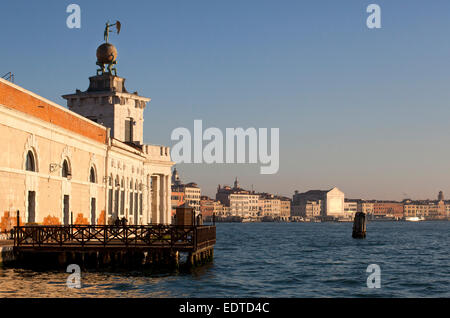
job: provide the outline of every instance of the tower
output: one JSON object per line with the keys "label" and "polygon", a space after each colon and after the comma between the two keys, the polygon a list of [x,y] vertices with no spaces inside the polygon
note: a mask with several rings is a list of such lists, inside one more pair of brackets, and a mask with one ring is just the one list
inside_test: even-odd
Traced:
{"label": "tower", "polygon": [[[125,79],[118,76],[115,66],[117,63],[117,50],[114,45],[108,43],[106,35],[105,36],[106,43],[101,44],[97,50],[97,65],[101,68],[97,70],[97,75],[89,78],[90,82],[89,88],[83,92],[78,90],[73,94],[63,95],[62,97],[67,100],[67,104],[69,109],[93,121],[103,125],[111,129],[111,137],[124,142],[131,143],[139,145],[143,144],[143,112],[150,98],[139,96],[137,92],[129,93],[125,87]],[[109,34],[109,29],[112,25],[107,24],[105,34]],[[104,65],[108,65],[107,69]]]}
{"label": "tower", "polygon": [[181,180],[180,179],[179,174],[176,168],[175,168],[172,174],[172,185],[179,185],[181,184]]}
{"label": "tower", "polygon": [[438,197],[438,201],[443,201],[444,200],[444,196],[443,191],[439,191]]}
{"label": "tower", "polygon": [[240,187],[238,180],[238,179],[236,176],[234,183],[234,189],[239,189]]}

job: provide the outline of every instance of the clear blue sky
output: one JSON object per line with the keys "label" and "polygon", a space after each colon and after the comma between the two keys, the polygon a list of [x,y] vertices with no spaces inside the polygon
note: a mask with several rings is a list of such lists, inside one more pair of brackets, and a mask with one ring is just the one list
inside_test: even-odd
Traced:
{"label": "clear blue sky", "polygon": [[[290,196],[294,190],[323,189],[338,186],[351,198],[402,199],[406,197],[434,198],[441,189],[450,198],[450,124],[450,2],[446,0],[420,1],[358,1],[354,0],[266,1],[262,0],[228,1],[99,1],[2,1],[0,12],[0,73],[15,72],[17,84],[65,106],[60,96],[88,86],[88,77],[96,74],[95,49],[103,41],[104,22],[119,20],[123,23],[122,34],[110,36],[119,51],[118,73],[127,79],[127,88],[153,99],[145,113],[145,142],[172,145],[170,134],[175,127],[193,128],[193,119],[202,119],[206,127],[280,127],[280,169],[277,175],[259,175],[259,165],[179,165],[182,181],[197,181],[208,195],[213,194],[218,183],[232,183],[235,176],[240,176],[242,186]],[[382,30],[369,30],[365,24],[368,14],[364,11],[369,3],[378,3],[382,9]],[[82,26],[80,30],[66,28],[66,6],[71,3],[80,4],[82,11]]]}

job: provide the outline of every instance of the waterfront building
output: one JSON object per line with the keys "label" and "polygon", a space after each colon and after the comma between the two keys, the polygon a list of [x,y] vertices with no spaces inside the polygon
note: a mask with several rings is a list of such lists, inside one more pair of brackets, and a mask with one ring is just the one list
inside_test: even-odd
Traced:
{"label": "waterfront building", "polygon": [[176,213],[176,208],[182,206],[184,203],[184,192],[178,192],[172,191],[171,194],[172,215],[172,218]]}
{"label": "waterfront building", "polygon": [[200,213],[200,208],[201,188],[195,183],[190,183],[186,184],[182,184],[177,186],[172,186],[172,191],[179,193],[183,193],[184,203],[188,204],[189,206],[193,208],[196,214]]}
{"label": "waterfront building", "polygon": [[208,221],[212,221],[213,214],[217,217],[225,217],[227,216],[225,212],[224,213],[224,208],[221,202],[212,199],[207,196],[203,196],[201,197],[200,206],[200,210],[204,220],[208,222]]}
{"label": "waterfront building", "polygon": [[404,217],[422,217],[428,219],[435,219],[435,220],[448,218],[448,211],[450,210],[450,206],[449,202],[444,202],[444,196],[441,190],[438,195],[438,201],[426,200],[417,201],[407,200],[403,200],[404,208]]}
{"label": "waterfront building", "polygon": [[287,221],[290,219],[291,215],[291,199],[286,197],[280,197],[280,219],[283,221]]}
{"label": "waterfront building", "polygon": [[359,207],[361,207],[361,200],[357,199],[347,199],[347,197],[344,201],[344,218],[346,218],[353,219],[356,213],[359,212]]}
{"label": "waterfront building", "polygon": [[344,193],[336,187],[329,190],[311,190],[304,193],[300,193],[297,191],[294,192],[292,204],[296,206],[306,206],[308,201],[313,201],[320,202],[320,216],[323,217],[339,218],[345,216],[344,207]]}
{"label": "waterfront building", "polygon": [[217,191],[216,196],[216,200],[221,202],[225,206],[228,208],[227,213],[232,216],[238,216],[244,218],[253,217],[258,217],[259,207],[258,200],[259,202],[259,195],[254,193],[254,191],[249,191],[241,188],[236,177],[233,189],[229,186],[223,186],[219,185]]}
{"label": "waterfront building", "polygon": [[373,215],[374,211],[373,212],[374,206],[374,202],[372,201],[367,201],[361,200],[358,204],[358,212],[362,212],[369,216]]}
{"label": "waterfront building", "polygon": [[266,193],[260,193],[258,199],[259,215],[263,217],[269,217],[275,219],[280,219],[281,217],[281,202],[280,198],[277,197],[272,194]]}
{"label": "waterfront building", "polygon": [[128,93],[124,86],[125,79],[107,72],[90,77],[90,87],[84,92],[78,90],[73,94],[65,95],[69,109],[63,107],[8,81],[0,79],[0,138],[3,150],[0,156],[0,211],[4,213],[4,218],[15,218],[15,211],[19,211],[21,223],[34,224],[70,224],[71,215],[75,224],[109,224],[118,218],[126,218],[129,224],[171,223],[171,195],[170,180],[172,163],[168,147],[143,144],[143,112],[150,99],[134,93]]}
{"label": "waterfront building", "polygon": [[194,208],[196,214],[200,213],[201,188],[197,184],[193,182],[185,184],[181,182],[177,169],[175,168],[172,175],[172,192],[178,193],[182,193],[183,203],[187,203],[190,207]]}
{"label": "waterfront building", "polygon": [[389,217],[390,218],[403,218],[404,212],[403,203],[394,201],[375,201],[373,207],[373,215],[377,218]]}
{"label": "waterfront building", "polygon": [[296,205],[292,205],[291,212],[291,217],[293,220],[297,220],[301,218],[307,219],[311,219],[318,218],[321,216],[321,210],[322,202],[321,200],[315,201],[308,200],[306,201],[302,201],[300,204]]}
{"label": "waterfront building", "polygon": [[207,196],[201,196],[200,205],[200,212],[202,216],[205,220],[210,220],[215,212],[215,201],[210,198]]}
{"label": "waterfront building", "polygon": [[221,202],[219,201],[214,201],[213,204],[214,208],[214,212],[216,216],[223,216],[227,215],[225,208]]}

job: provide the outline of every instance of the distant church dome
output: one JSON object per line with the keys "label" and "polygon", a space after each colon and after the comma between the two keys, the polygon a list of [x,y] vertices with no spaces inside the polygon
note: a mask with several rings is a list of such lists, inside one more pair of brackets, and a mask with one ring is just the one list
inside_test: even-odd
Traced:
{"label": "distant church dome", "polygon": [[97,59],[98,62],[104,64],[109,64],[115,61],[116,61],[118,55],[117,50],[115,46],[109,43],[103,43],[103,44],[99,46],[96,53]]}

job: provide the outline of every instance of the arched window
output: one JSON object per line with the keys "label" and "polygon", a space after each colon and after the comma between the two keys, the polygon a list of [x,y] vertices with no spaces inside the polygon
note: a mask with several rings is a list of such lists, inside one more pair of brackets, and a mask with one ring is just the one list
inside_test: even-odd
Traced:
{"label": "arched window", "polygon": [[97,183],[97,180],[94,167],[91,167],[90,171],[90,175],[89,180],[91,183]]}
{"label": "arched window", "polygon": [[29,171],[35,172],[36,171],[36,167],[34,155],[32,151],[28,151],[26,159],[26,170]]}
{"label": "arched window", "polygon": [[67,178],[71,177],[71,173],[68,162],[66,161],[68,160],[64,160],[62,167],[62,176],[63,178]]}

